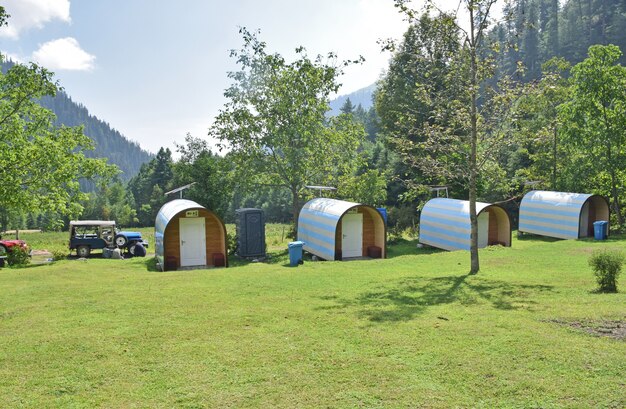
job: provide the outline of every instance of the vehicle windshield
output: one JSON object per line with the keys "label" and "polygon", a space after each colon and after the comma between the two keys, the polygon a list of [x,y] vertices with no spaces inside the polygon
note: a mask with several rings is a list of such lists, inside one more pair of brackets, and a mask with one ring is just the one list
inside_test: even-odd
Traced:
{"label": "vehicle windshield", "polygon": [[79,238],[95,238],[99,237],[99,226],[94,226],[82,225],[80,226],[75,226],[74,229],[74,237]]}

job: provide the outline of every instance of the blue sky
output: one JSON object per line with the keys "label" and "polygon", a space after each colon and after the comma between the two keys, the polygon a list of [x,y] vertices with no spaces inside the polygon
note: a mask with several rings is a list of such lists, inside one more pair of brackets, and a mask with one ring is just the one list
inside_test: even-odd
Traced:
{"label": "blue sky", "polygon": [[297,46],[305,46],[311,55],[333,51],[342,59],[351,59],[363,55],[367,61],[362,65],[350,68],[340,80],[344,85],[339,94],[345,94],[374,83],[386,66],[389,55],[382,53],[376,41],[381,38],[400,38],[408,25],[394,8],[392,0],[233,0],[229,1],[195,0],[164,1],[160,0],[3,0],[3,4],[11,16],[8,27],[0,29],[0,51],[21,62],[35,61],[51,69],[67,92],[75,101],[83,104],[95,115],[147,150],[155,153],[162,145],[174,149],[174,143],[182,143],[187,132],[197,137],[205,137],[214,117],[225,102],[223,92],[230,82],[225,74],[237,68],[227,51],[242,46],[238,26],[261,30],[261,39],[268,43],[268,49],[290,57]]}

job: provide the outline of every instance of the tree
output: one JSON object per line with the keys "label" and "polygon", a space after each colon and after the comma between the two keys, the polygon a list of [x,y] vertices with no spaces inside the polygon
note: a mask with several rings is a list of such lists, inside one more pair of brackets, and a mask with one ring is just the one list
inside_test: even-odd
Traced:
{"label": "tree", "polygon": [[349,97],[346,100],[340,109],[340,111],[344,114],[352,115],[354,112],[354,107]]}
{"label": "tree", "polygon": [[173,173],[172,169],[173,165],[172,154],[169,148],[165,148],[161,147],[156,156],[149,162],[142,165],[138,174],[128,182],[129,196],[133,197],[136,203],[136,211],[140,225],[145,226],[153,225],[157,213],[160,208],[168,199],[163,193],[172,187],[173,177]]}
{"label": "tree", "polygon": [[180,155],[180,159],[173,165],[174,185],[180,186],[195,182],[193,186],[185,192],[185,197],[198,203],[212,210],[223,217],[228,208],[233,195],[233,188],[232,167],[227,157],[220,157],[211,151],[206,140],[195,138],[187,134],[184,145],[177,145],[177,151]]}
{"label": "tree", "polygon": [[[479,147],[479,141],[487,141],[489,127],[497,123],[484,115],[488,108],[497,111],[506,106],[508,96],[504,92],[498,96],[490,95],[495,89],[486,86],[486,80],[493,76],[492,60],[488,55],[482,56],[481,49],[489,24],[490,10],[497,0],[466,0],[462,2],[468,15],[468,29],[458,22],[454,15],[444,19],[442,23],[453,27],[462,35],[455,40],[462,40],[462,46],[458,53],[446,62],[447,68],[443,77],[445,86],[449,90],[431,93],[429,87],[432,82],[429,78],[422,84],[417,83],[417,92],[421,92],[422,99],[434,101],[432,109],[423,113],[433,118],[425,122],[422,130],[423,146],[430,154],[420,161],[422,168],[426,168],[424,164],[430,165],[431,169],[446,172],[448,177],[454,176],[463,179],[469,195],[469,210],[471,226],[470,267],[470,275],[479,272],[478,236],[476,206],[479,169],[487,163],[485,159],[488,149],[498,141],[489,141]],[[395,0],[396,7],[415,20],[416,13],[408,7],[409,0]],[[427,9],[437,8],[433,1],[427,1]],[[446,29],[442,33],[454,33],[456,30]],[[448,92],[453,92],[452,99],[444,94]],[[505,89],[500,83],[498,89]],[[498,114],[493,114],[492,118],[497,118]]]}
{"label": "tree", "polygon": [[506,162],[504,166],[508,171],[510,177],[518,179],[520,185],[530,181],[537,182],[553,190],[562,189],[563,183],[558,171],[563,169],[565,165],[565,160],[564,148],[559,140],[558,106],[567,100],[570,92],[568,82],[564,75],[570,67],[564,59],[554,58],[544,64],[542,76],[539,80],[525,84],[520,84],[519,92],[520,96],[511,107],[512,113],[508,131],[514,141],[513,148],[503,154],[501,158]]}
{"label": "tree", "polygon": [[626,161],[626,68],[617,63],[622,54],[619,47],[613,45],[603,46],[597,45],[589,47],[588,58],[573,67],[571,71],[571,100],[559,107],[560,121],[563,125],[563,134],[567,141],[585,152],[589,159],[586,165],[600,173],[595,182],[604,186],[611,196],[613,208],[619,225],[624,225],[619,191],[624,182],[624,165]]}
{"label": "tree", "polygon": [[[17,64],[0,74],[0,207],[30,211],[57,211],[65,215],[78,215],[82,210],[81,201],[86,195],[80,191],[79,179],[84,178],[90,179],[100,175],[108,177],[115,173],[115,167],[107,165],[105,159],[93,159],[86,157],[86,151],[94,149],[93,142],[85,135],[80,127],[54,126],[54,113],[40,106],[36,100],[48,95],[52,97],[60,88],[53,80],[53,74],[45,69],[32,63],[28,65]],[[0,8],[0,24],[6,21],[7,16],[3,8]]]}
{"label": "tree", "polygon": [[252,186],[262,185],[287,188],[291,194],[293,223],[296,227],[300,205],[299,198],[305,185],[325,182],[331,174],[350,173],[346,168],[351,167],[360,141],[363,137],[363,127],[342,115],[326,121],[325,114],[329,109],[329,96],[338,90],[337,79],[346,63],[338,65],[331,63],[336,59],[332,53],[328,55],[329,62],[325,62],[321,56],[311,60],[302,46],[296,49],[297,59],[289,64],[281,55],[266,53],[266,44],[258,39],[256,34],[241,28],[244,44],[242,50],[230,52],[240,66],[240,71],[228,73],[233,83],[224,93],[228,101],[216,118],[209,134],[218,139],[220,148],[230,150],[229,158],[234,162],[239,171],[238,180]]}
{"label": "tree", "polygon": [[532,2],[528,5],[527,10],[526,23],[524,27],[523,50],[523,60],[526,71],[526,80],[531,81],[537,79],[540,75],[539,46],[539,38],[537,8],[535,2]]}
{"label": "tree", "polygon": [[435,171],[431,164],[425,164],[423,160],[427,136],[424,130],[427,125],[446,118],[433,115],[438,101],[458,99],[460,90],[446,81],[452,68],[451,62],[461,52],[458,29],[452,24],[447,23],[451,16],[443,14],[432,17],[425,13],[413,21],[403,37],[403,41],[398,45],[393,44],[387,47],[395,51],[386,74],[379,82],[375,95],[375,107],[380,119],[379,123],[383,131],[385,144],[402,159],[395,173],[406,189],[401,198],[411,202],[418,195],[423,185],[441,183],[444,176]]}

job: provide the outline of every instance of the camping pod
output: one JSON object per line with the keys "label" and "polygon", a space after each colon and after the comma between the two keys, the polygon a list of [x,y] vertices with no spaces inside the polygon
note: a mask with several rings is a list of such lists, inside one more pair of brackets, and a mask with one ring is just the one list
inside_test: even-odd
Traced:
{"label": "camping pod", "polygon": [[[469,250],[471,246],[471,228],[469,206],[469,201],[444,198],[436,198],[428,201],[424,206],[420,214],[419,233],[419,243],[447,250]],[[478,234],[478,248],[483,248],[489,245],[502,245],[507,247],[511,245],[511,223],[508,213],[499,205],[477,202],[476,206]]]}
{"label": "camping pod", "polygon": [[157,264],[161,271],[175,270],[187,267],[216,267],[228,265],[227,254],[227,242],[225,225],[217,215],[195,202],[183,199],[178,199],[165,203],[158,212],[155,223],[155,249]]}
{"label": "camping pod", "polygon": [[574,239],[593,236],[594,232],[593,223],[597,221],[609,221],[610,214],[608,201],[603,197],[598,195],[547,191],[531,191],[523,197],[520,205],[519,220],[519,232],[528,233],[564,239]]}
{"label": "camping pod", "polygon": [[376,208],[362,204],[326,198],[316,198],[306,203],[301,210],[298,219],[298,240],[304,242],[303,249],[312,254],[324,260],[341,260],[361,257],[386,258],[386,229],[383,217]]}

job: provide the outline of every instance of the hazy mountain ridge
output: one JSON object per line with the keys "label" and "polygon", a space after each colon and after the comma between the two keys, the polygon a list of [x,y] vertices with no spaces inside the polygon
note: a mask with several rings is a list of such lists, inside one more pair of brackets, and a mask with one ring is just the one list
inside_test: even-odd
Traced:
{"label": "hazy mountain ridge", "polygon": [[364,110],[367,110],[374,105],[372,99],[376,87],[376,83],[375,83],[345,95],[341,95],[336,98],[330,102],[331,109],[328,114],[332,116],[338,115],[342,106],[343,106],[347,99],[349,98],[354,108],[360,104]]}
{"label": "hazy mountain ridge", "polygon": [[58,124],[69,126],[83,126],[85,135],[89,136],[96,143],[94,151],[86,152],[89,157],[108,158],[109,162],[118,166],[122,172],[119,177],[123,180],[128,180],[137,174],[142,164],[152,159],[153,155],[141,148],[138,143],[130,140],[113,128],[106,122],[90,114],[87,108],[83,105],[75,102],[64,92],[60,92],[54,97],[46,97],[42,99],[41,104],[56,114]]}
{"label": "hazy mountain ridge", "polygon": [[[85,152],[86,156],[100,158],[107,158],[109,163],[117,165],[122,171],[119,176],[123,180],[128,180],[137,174],[142,164],[151,160],[155,156],[140,147],[138,143],[130,140],[113,128],[106,122],[89,113],[88,109],[83,105],[74,101],[63,91],[59,91],[55,97],[45,97],[40,100],[40,104],[54,113],[57,118],[57,124],[71,127],[78,126],[84,126],[83,132],[95,142],[95,150]],[[16,64],[9,60],[0,63],[1,71],[5,72]]]}

